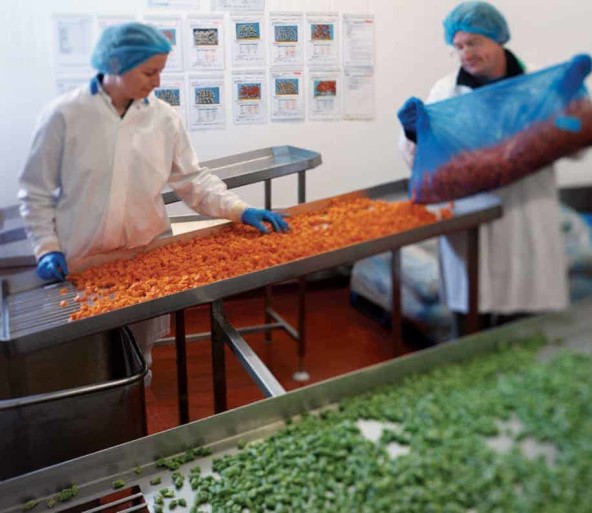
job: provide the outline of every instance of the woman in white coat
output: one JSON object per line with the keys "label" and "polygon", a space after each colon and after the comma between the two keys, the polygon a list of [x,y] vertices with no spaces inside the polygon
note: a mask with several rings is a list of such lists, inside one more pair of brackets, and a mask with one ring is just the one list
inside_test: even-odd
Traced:
{"label": "woman in white coat", "polygon": [[[498,324],[526,315],[564,309],[568,303],[567,273],[560,228],[560,210],[554,169],[549,167],[500,189],[454,202],[454,211],[459,214],[465,209],[489,202],[493,193],[502,200],[503,218],[479,227],[479,306],[482,328]],[[460,95],[487,84],[525,73],[526,67],[503,45],[511,38],[505,18],[490,4],[478,1],[461,3],[451,11],[444,22],[446,43],[453,46],[460,59],[460,71],[438,81],[431,90],[426,102],[434,102]],[[464,333],[468,301],[468,289],[466,259],[466,234],[461,233],[441,238],[439,248],[443,299],[455,316],[458,334]],[[416,136],[412,128],[414,124],[410,118],[400,139],[400,148],[405,161],[411,167],[414,161]]]}
{"label": "woman in white coat", "polygon": [[[88,84],[56,99],[45,108],[38,122],[29,156],[20,177],[20,210],[38,262],[36,273],[45,280],[64,280],[69,268],[79,267],[90,256],[120,249],[144,246],[172,230],[160,192],[166,184],[170,185],[189,206],[200,213],[246,223],[266,232],[263,221],[270,223],[274,230],[288,230],[288,225],[280,214],[266,210],[251,208],[230,191],[220,179],[201,167],[180,119],[170,106],[151,93],[158,85],[172,45],[157,28],[139,23],[127,23],[108,28],[103,32],[93,52],[92,65],[99,72]],[[150,364],[150,342],[168,331],[168,321],[155,330],[143,323],[140,343]],[[195,174],[194,179],[183,179],[187,174]]]}

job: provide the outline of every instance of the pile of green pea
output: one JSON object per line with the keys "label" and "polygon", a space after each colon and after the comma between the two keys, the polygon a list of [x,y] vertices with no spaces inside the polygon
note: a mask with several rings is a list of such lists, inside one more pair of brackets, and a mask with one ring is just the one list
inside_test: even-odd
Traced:
{"label": "pile of green pea", "polygon": [[[192,513],[201,512],[203,505],[210,504],[213,512],[314,512],[465,513],[592,512],[592,357],[560,350],[551,361],[537,362],[536,353],[546,341],[539,336],[517,345],[501,344],[498,351],[463,364],[445,365],[429,373],[409,377],[400,385],[387,387],[343,401],[338,409],[304,416],[265,440],[246,444],[238,453],[215,459],[213,465],[214,476],[194,475],[191,482],[195,495]],[[551,465],[543,456],[532,459],[523,451],[521,442],[528,439],[556,447],[556,457]],[[378,442],[370,441],[362,435],[356,423],[360,419],[375,419],[389,424]],[[501,434],[513,437],[514,444],[508,451],[497,451],[486,440]],[[407,446],[409,453],[391,459],[387,448],[393,442]],[[521,431],[500,433],[500,426],[511,418],[518,418]]]}

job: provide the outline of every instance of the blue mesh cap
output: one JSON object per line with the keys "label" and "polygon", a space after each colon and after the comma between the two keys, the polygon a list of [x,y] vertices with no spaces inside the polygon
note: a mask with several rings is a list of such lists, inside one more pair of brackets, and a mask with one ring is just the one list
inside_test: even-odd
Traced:
{"label": "blue mesh cap", "polygon": [[136,22],[132,22],[108,27],[103,31],[94,49],[91,59],[92,66],[100,72],[105,74],[120,75],[125,73],[157,54],[167,54],[171,51],[172,47],[169,41],[157,27]]}
{"label": "blue mesh cap", "polygon": [[451,11],[443,22],[446,42],[450,46],[453,42],[454,36],[458,31],[479,34],[487,37],[502,45],[509,41],[510,37],[509,28],[505,19],[501,13],[492,5],[486,2],[480,1],[468,1],[460,4]]}

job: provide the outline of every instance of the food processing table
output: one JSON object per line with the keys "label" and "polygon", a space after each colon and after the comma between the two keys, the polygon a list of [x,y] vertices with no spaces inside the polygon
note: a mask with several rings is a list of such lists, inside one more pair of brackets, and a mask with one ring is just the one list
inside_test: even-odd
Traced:
{"label": "food processing table", "polygon": [[[392,251],[392,320],[392,355],[397,356],[402,353],[401,330],[400,261],[400,248],[436,236],[463,231],[468,231],[469,328],[474,333],[477,329],[478,265],[478,229],[481,224],[489,222],[502,216],[500,204],[493,204],[488,207],[471,211],[413,229],[274,266],[80,320],[69,323],[69,316],[78,306],[63,308],[58,305],[65,299],[71,300],[77,292],[72,284],[66,284],[67,294],[62,294],[63,283],[25,290],[19,289],[19,283],[4,282],[1,307],[2,317],[0,346],[8,355],[31,351],[54,344],[170,313],[175,313],[178,373],[179,407],[181,424],[189,420],[188,405],[186,346],[183,311],[187,308],[207,303],[211,304],[215,412],[226,410],[226,384],[223,345],[227,343],[267,397],[282,394],[284,389],[242,338],[239,332],[230,325],[224,317],[220,300],[237,294],[292,279],[298,279],[314,272],[354,262],[372,255],[388,251]],[[336,199],[346,200],[361,197],[394,201],[407,199],[407,181],[402,180],[286,209],[292,214],[322,210]],[[129,257],[157,246],[208,234],[224,228],[226,223],[195,233],[191,232],[159,241],[143,250],[113,253],[101,258],[112,260],[121,257]],[[278,317],[278,324],[288,324]]]}
{"label": "food processing table", "polygon": [[[183,500],[192,507],[192,498],[197,492],[191,490],[189,478],[175,486],[180,474],[192,476],[212,472],[212,458],[221,458],[226,454],[236,454],[247,442],[265,440],[285,427],[292,418],[298,424],[300,417],[322,410],[331,410],[344,400],[372,391],[378,387],[391,386],[396,391],[405,385],[405,380],[413,375],[420,378],[436,368],[451,364],[463,364],[458,370],[463,370],[470,360],[479,362],[492,354],[507,355],[507,361],[513,361],[528,337],[544,336],[546,340],[537,350],[536,358],[542,362],[551,360],[563,352],[590,356],[592,352],[592,300],[584,300],[564,312],[526,319],[373,366],[220,414],[24,475],[0,482],[0,513],[21,513],[28,501],[35,500],[40,504],[28,503],[38,513],[47,509],[46,502],[65,490],[64,502],[58,502],[52,511],[127,511],[154,512],[165,487],[179,500]],[[162,465],[172,456],[186,462],[176,468],[176,475]],[[418,480],[415,490],[429,485]],[[508,385],[500,375],[502,392]],[[330,469],[326,469],[326,478],[331,479]],[[211,452],[211,456],[198,457]],[[244,475],[244,480],[253,476]]]}

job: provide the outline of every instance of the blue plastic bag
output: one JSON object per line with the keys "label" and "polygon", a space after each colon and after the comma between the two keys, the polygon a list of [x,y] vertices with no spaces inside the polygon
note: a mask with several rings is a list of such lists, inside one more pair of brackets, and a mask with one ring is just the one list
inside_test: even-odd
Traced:
{"label": "blue plastic bag", "polygon": [[569,61],[537,72],[508,79],[477,89],[471,93],[427,105],[417,98],[408,100],[397,115],[407,130],[410,120],[416,120],[417,148],[409,186],[412,199],[419,203],[433,203],[452,200],[501,187],[539,170],[557,160],[592,144],[592,104],[583,82],[591,69],[591,60],[589,55],[578,55]]}

